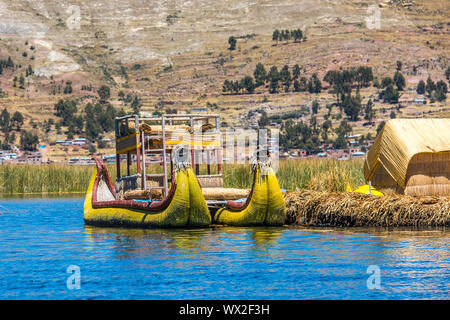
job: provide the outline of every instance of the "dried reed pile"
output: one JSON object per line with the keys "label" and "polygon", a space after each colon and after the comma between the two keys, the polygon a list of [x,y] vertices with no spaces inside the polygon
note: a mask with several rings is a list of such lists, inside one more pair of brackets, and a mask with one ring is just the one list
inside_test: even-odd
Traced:
{"label": "dried reed pile", "polygon": [[125,200],[131,200],[135,199],[148,200],[150,199],[150,194],[152,200],[160,200],[163,198],[161,189],[151,189],[151,191],[147,189],[145,190],[129,190],[124,193],[123,198]]}
{"label": "dried reed pile", "polygon": [[218,188],[212,187],[210,188],[202,188],[202,192],[204,197],[205,197],[205,200],[235,200],[243,198],[247,198],[251,190],[247,189],[227,188]]}
{"label": "dried reed pile", "polygon": [[421,197],[398,195],[393,195],[380,197],[355,193],[319,192],[303,190],[288,193],[285,197],[287,211],[286,224],[313,226],[363,227],[407,227],[450,226],[450,197]]}

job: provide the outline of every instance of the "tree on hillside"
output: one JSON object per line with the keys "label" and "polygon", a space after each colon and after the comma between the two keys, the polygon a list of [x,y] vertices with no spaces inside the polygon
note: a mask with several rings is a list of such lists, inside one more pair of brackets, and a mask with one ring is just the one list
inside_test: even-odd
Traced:
{"label": "tree on hillside", "polygon": [[322,84],[316,73],[315,72],[312,76],[312,78],[314,85],[314,92],[316,93],[320,93],[322,89]]}
{"label": "tree on hillside", "polygon": [[11,119],[12,124],[15,125],[17,130],[20,131],[21,127],[22,126],[24,122],[24,118],[22,114],[18,111],[16,111],[13,115]]}
{"label": "tree on hillside", "polygon": [[395,119],[396,117],[395,111],[391,111],[390,115],[390,119]]}
{"label": "tree on hillside", "polygon": [[381,132],[385,125],[385,121],[381,121],[376,130],[377,134],[377,136],[378,136],[380,132]]}
{"label": "tree on hillside", "polygon": [[329,120],[327,120],[322,123],[322,137],[323,141],[327,141],[328,139],[328,132],[331,128],[332,130],[332,122]]}
{"label": "tree on hillside", "polygon": [[62,123],[64,126],[69,125],[70,121],[71,121],[73,116],[77,111],[77,102],[74,100],[59,100],[57,104],[54,105],[55,115],[62,118]]}
{"label": "tree on hillside", "polygon": [[228,40],[228,43],[230,46],[228,49],[231,51],[236,49],[236,43],[237,41],[235,37],[234,36],[230,36]]}
{"label": "tree on hillside", "polygon": [[339,134],[336,139],[333,143],[333,148],[336,149],[348,149],[348,143],[344,136],[340,134]]}
{"label": "tree on hillside", "polygon": [[126,115],[126,113],[123,108],[122,109],[121,108],[117,114],[117,117],[122,117]]}
{"label": "tree on hillside", "polygon": [[267,114],[263,109],[261,112],[261,116],[258,122],[259,127],[262,128],[267,127],[265,126],[269,125],[269,120]]}
{"label": "tree on hillside", "polygon": [[277,42],[278,45],[278,41],[280,37],[280,32],[277,28],[276,31],[275,29],[272,36],[272,40]]}
{"label": "tree on hillside", "polygon": [[437,91],[441,90],[442,92],[447,93],[448,92],[448,88],[446,83],[442,80],[440,80],[436,82],[436,91]]}
{"label": "tree on hillside", "polygon": [[339,126],[335,129],[335,133],[338,135],[342,135],[345,136],[350,133],[352,132],[352,128],[349,123],[345,120],[342,120]]}
{"label": "tree on hillside", "polygon": [[4,108],[0,115],[0,127],[3,132],[8,132],[10,128],[10,113],[6,110],[8,109]]}
{"label": "tree on hillside", "polygon": [[267,73],[263,64],[262,63],[258,63],[255,68],[254,73],[255,82],[256,87],[258,87],[262,85],[266,82],[267,78]]}
{"label": "tree on hillside", "polygon": [[364,119],[369,121],[369,123],[372,123],[372,120],[375,116],[375,111],[373,108],[373,103],[371,99],[369,99],[364,109],[365,113]]}
{"label": "tree on hillside", "polygon": [[8,68],[12,68],[14,67],[14,63],[10,56],[9,55],[6,66]]}
{"label": "tree on hillside", "polygon": [[393,79],[390,77],[385,77],[384,79],[383,77],[381,84],[381,88],[385,88],[389,86],[389,85],[393,85],[394,83]]}
{"label": "tree on hillside", "polygon": [[132,109],[135,114],[139,114],[140,110],[141,106],[142,108],[142,103],[139,98],[140,97],[135,96],[131,104]]}
{"label": "tree on hillside", "polygon": [[307,91],[308,87],[306,86],[308,85],[306,77],[302,77],[297,81],[296,79],[294,82],[294,91],[297,92],[303,92]]}
{"label": "tree on hillside", "polygon": [[252,94],[253,93],[255,88],[255,84],[252,77],[250,76],[245,76],[241,81],[241,87],[246,89],[245,90],[250,94]]}
{"label": "tree on hillside", "polygon": [[280,79],[280,75],[276,66],[272,66],[270,70],[268,76],[268,78],[270,82],[270,93],[274,93],[278,92],[279,83],[278,85],[278,83]]}
{"label": "tree on hillside", "polygon": [[448,90],[447,85],[444,81],[441,80],[436,83],[436,89],[434,94],[434,98],[438,101],[440,102],[446,100],[446,95]]}
{"label": "tree on hillside", "polygon": [[397,88],[399,91],[403,91],[403,90],[406,85],[405,79],[401,72],[397,71],[396,71],[393,79]]}
{"label": "tree on hillside", "polygon": [[436,86],[434,82],[430,77],[431,76],[429,76],[426,83],[425,89],[429,96],[431,96],[432,92],[436,89]]}
{"label": "tree on hillside", "polygon": [[242,84],[242,82],[237,80],[236,80],[232,82],[232,91],[236,93],[238,93],[243,89]]}
{"label": "tree on hillside", "polygon": [[398,92],[399,91],[394,88],[393,84],[389,84],[384,90],[379,93],[379,97],[381,100],[382,98],[384,102],[392,104],[397,103],[400,96]]}
{"label": "tree on hillside", "polygon": [[20,144],[21,148],[27,151],[33,151],[36,149],[36,145],[39,143],[39,139],[37,135],[36,135],[31,132],[24,130],[21,135],[20,140]]}
{"label": "tree on hillside", "polygon": [[417,86],[416,92],[419,94],[425,94],[425,82],[422,80],[420,80]]}
{"label": "tree on hillside", "polygon": [[115,122],[114,119],[116,116],[116,111],[114,107],[110,104],[109,103],[103,111],[96,115],[99,123],[102,128],[104,132],[108,132],[114,130],[115,126]]}
{"label": "tree on hillside", "polygon": [[448,66],[445,72],[445,75],[446,79],[450,81],[450,66]]}
{"label": "tree on hillside", "polygon": [[225,94],[227,92],[232,92],[233,88],[233,84],[232,81],[228,80],[225,80],[223,84],[222,90]]}
{"label": "tree on hillside", "polygon": [[360,66],[357,69],[351,68],[352,78],[350,82],[355,81],[358,83],[358,88],[364,87],[368,87],[371,81],[373,81],[373,76],[372,67]]}
{"label": "tree on hillside", "polygon": [[298,40],[302,40],[303,37],[303,33],[301,29],[297,29],[293,31],[293,34],[294,42],[297,42]]}
{"label": "tree on hillside", "polygon": [[300,92],[300,84],[298,80],[294,80],[294,84],[293,82],[294,88],[294,92]]}
{"label": "tree on hillside", "polygon": [[21,89],[25,89],[24,84],[25,86],[25,79],[23,75],[24,74],[21,74],[19,80],[19,88]]}
{"label": "tree on hillside", "polygon": [[75,134],[81,134],[83,130],[84,124],[84,120],[82,116],[81,115],[79,116],[74,116],[70,122],[70,126],[72,126],[72,132]]}
{"label": "tree on hillside", "polygon": [[285,88],[285,92],[288,92],[291,82],[291,75],[289,69],[287,65],[285,65],[282,69],[280,73],[280,79]]}
{"label": "tree on hillside", "polygon": [[346,115],[349,117],[350,121],[357,121],[362,108],[361,105],[361,98],[359,94],[359,93],[354,97],[352,97],[351,94],[345,96],[343,103],[343,109]]}
{"label": "tree on hillside", "polygon": [[294,80],[298,79],[300,76],[300,68],[298,64],[297,64],[295,65],[294,65],[292,73],[293,77]]}
{"label": "tree on hillside", "polygon": [[340,71],[330,70],[329,70],[324,77],[323,80],[329,83],[332,88],[332,93],[336,95],[337,104],[339,104],[339,99],[340,97],[343,93],[343,88],[344,84],[343,79],[343,75]]}
{"label": "tree on hillside", "polygon": [[348,148],[348,144],[346,139],[345,136],[352,132],[352,128],[348,123],[347,121],[343,120],[342,120],[338,128],[335,129],[335,132],[338,136],[336,140],[334,141],[333,146],[336,149],[346,149]]}
{"label": "tree on hillside", "polygon": [[102,85],[97,92],[100,98],[103,102],[106,102],[110,97],[110,87],[105,85]]}
{"label": "tree on hillside", "polygon": [[401,61],[397,61],[396,63],[397,67],[397,71],[401,71],[402,67],[402,62]]}
{"label": "tree on hillside", "polygon": [[72,81],[66,81],[66,85],[63,92],[65,93],[63,94],[71,94],[73,90],[72,89]]}
{"label": "tree on hillside", "polygon": [[314,100],[312,103],[312,109],[311,107],[312,113],[313,115],[318,113],[318,111],[320,107],[320,106],[317,100]]}
{"label": "tree on hillside", "polygon": [[85,117],[85,130],[87,138],[91,141],[94,141],[98,136],[100,132],[100,125],[97,120],[97,118],[95,114],[94,109],[91,103],[88,103],[85,107],[85,111],[84,109],[85,114],[84,119]]}
{"label": "tree on hillside", "polygon": [[283,38],[287,43],[291,38],[291,34],[290,31],[286,29],[285,31],[284,29]]}
{"label": "tree on hillside", "polygon": [[316,73],[314,73],[308,82],[308,91],[311,93],[320,93],[322,88],[322,86],[321,82],[318,78]]}

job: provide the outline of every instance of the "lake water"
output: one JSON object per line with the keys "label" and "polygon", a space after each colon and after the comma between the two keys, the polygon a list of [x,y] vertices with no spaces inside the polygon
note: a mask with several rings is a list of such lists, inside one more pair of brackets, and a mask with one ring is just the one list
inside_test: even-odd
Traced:
{"label": "lake water", "polygon": [[[0,200],[0,299],[450,299],[450,234],[449,230],[403,231],[323,229],[283,228],[241,228],[221,227],[191,230],[150,230],[85,227],[82,215],[83,199],[57,199]],[[76,283],[77,268],[79,268],[79,290]],[[367,273],[368,268],[376,273]]]}

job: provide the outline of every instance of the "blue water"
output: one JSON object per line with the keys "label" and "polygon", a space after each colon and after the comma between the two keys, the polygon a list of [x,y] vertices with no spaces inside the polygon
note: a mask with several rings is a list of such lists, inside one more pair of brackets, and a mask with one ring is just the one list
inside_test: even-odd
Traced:
{"label": "blue water", "polygon": [[[82,216],[83,199],[41,199],[37,200],[0,200],[0,299],[450,299],[450,232],[443,230],[411,231],[358,230],[282,228],[212,228],[192,230],[149,230],[85,227]],[[380,273],[378,288],[368,289],[367,280],[372,274],[366,272],[370,265],[378,266]],[[74,285],[72,273],[67,273],[67,268],[72,265],[79,266],[80,289],[68,289],[67,282]]]}

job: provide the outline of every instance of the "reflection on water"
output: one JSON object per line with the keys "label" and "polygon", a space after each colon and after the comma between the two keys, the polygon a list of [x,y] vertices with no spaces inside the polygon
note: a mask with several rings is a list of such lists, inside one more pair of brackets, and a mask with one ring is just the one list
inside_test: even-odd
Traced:
{"label": "reflection on water", "polygon": [[[150,299],[448,299],[450,287],[449,255],[450,233],[446,230],[428,230],[332,229],[277,227],[238,228],[224,227],[197,229],[144,230],[138,229],[102,228],[85,226],[82,217],[83,199],[38,199],[0,201],[0,299],[25,299]],[[67,275],[66,270],[69,265],[79,265],[81,272],[81,290],[69,290],[66,286]],[[367,289],[367,267],[377,264],[381,270],[381,290]]]}

